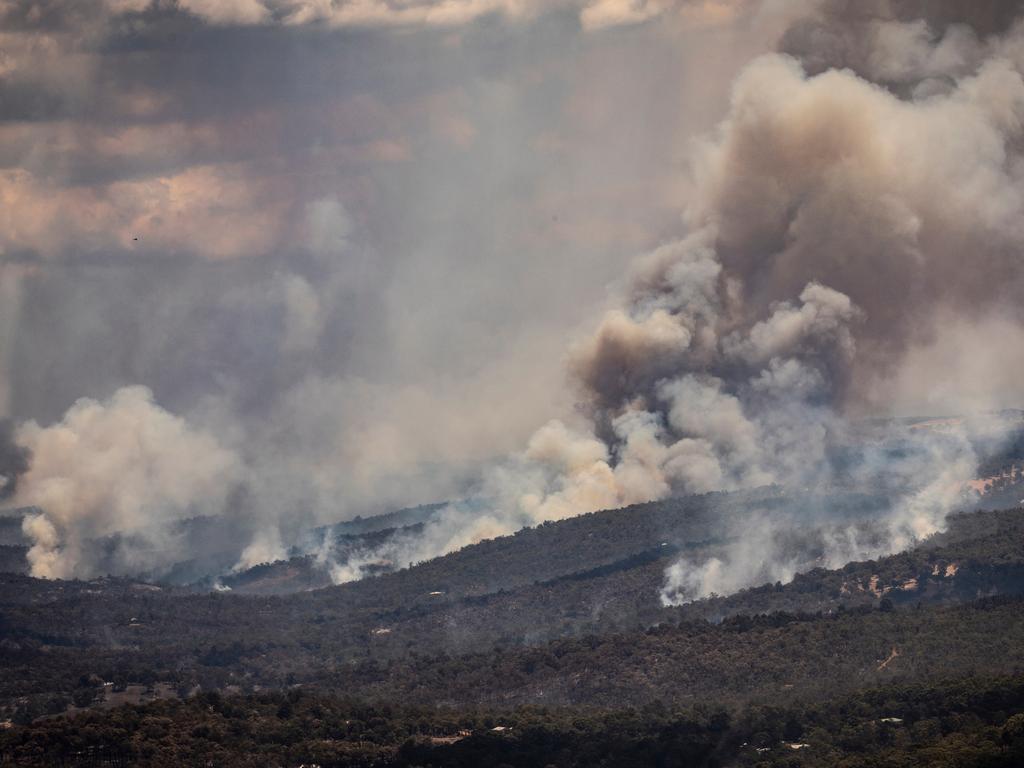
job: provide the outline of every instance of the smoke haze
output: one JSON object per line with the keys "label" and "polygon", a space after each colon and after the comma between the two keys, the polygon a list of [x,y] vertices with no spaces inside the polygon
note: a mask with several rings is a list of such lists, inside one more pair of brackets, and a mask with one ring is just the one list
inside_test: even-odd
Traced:
{"label": "smoke haze", "polygon": [[[240,568],[284,556],[303,528],[407,504],[472,496],[477,503],[450,506],[417,534],[332,567],[335,581],[352,580],[378,559],[406,565],[539,522],[668,496],[776,484],[801,489],[856,485],[893,491],[893,505],[871,537],[824,519],[816,559],[833,564],[899,549],[939,529],[977,465],[971,437],[998,427],[975,424],[944,434],[893,427],[863,439],[861,418],[902,414],[973,413],[1020,405],[1024,139],[1024,35],[1017,3],[781,1],[349,2],[92,2],[79,13],[46,3],[3,1],[0,138],[0,413],[20,425],[0,434],[0,492],[13,505],[39,507],[24,523],[33,575],[61,577],[150,572],[189,554],[173,523],[202,514],[228,519]],[[674,602],[790,577],[809,563],[773,545],[794,521],[754,523],[710,562],[676,564],[666,576],[665,601]],[[111,536],[116,550],[99,561],[84,543]]]}
{"label": "smoke haze", "polygon": [[29,463],[29,453],[27,448],[15,441],[14,436],[14,425],[8,420],[1,420],[0,425],[0,499],[4,499],[12,495],[16,491],[19,478],[28,469]]}

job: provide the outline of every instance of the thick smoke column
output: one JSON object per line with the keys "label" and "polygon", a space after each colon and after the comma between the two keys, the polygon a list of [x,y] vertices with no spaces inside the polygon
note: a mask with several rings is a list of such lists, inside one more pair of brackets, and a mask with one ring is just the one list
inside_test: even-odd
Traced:
{"label": "thick smoke column", "polygon": [[[969,322],[972,311],[1003,312],[1021,287],[1014,251],[1021,245],[1019,163],[1009,162],[1020,139],[1024,84],[1012,61],[994,56],[941,92],[906,101],[843,70],[809,77],[795,60],[772,55],[754,62],[735,85],[731,113],[715,140],[698,157],[698,190],[686,216],[696,235],[643,266],[633,281],[626,312],[610,312],[594,341],[577,356],[577,368],[589,394],[597,429],[615,433],[617,450],[629,453],[629,435],[615,431],[624,419],[639,417],[663,429],[662,452],[646,469],[678,490],[748,487],[761,481],[805,488],[837,480],[828,447],[843,438],[845,411],[871,402],[899,370],[907,350],[942,336],[936,320],[944,310]],[[851,558],[897,550],[939,528],[963,481],[974,472],[973,454],[965,439],[933,446],[927,437],[915,446],[919,461],[904,477],[909,494],[891,513],[884,544],[861,547],[844,542],[826,549],[825,560],[835,566]],[[727,564],[716,560],[696,568],[682,562],[669,572],[665,600],[687,599],[788,576],[801,564],[778,561],[766,534],[755,529],[740,539]],[[682,475],[672,458],[682,448],[699,450],[704,471]],[[886,468],[864,456],[857,470],[869,488]]]}
{"label": "thick smoke column", "polygon": [[220,511],[239,476],[238,460],[214,440],[156,405],[149,390],[134,386],[117,391],[107,403],[82,398],[68,410],[61,422],[44,428],[33,422],[20,426],[16,438],[32,452],[31,466],[22,477],[13,500],[20,505],[38,507],[41,511],[25,518],[22,528],[33,544],[28,554],[32,575],[51,578],[98,575],[105,572],[88,545],[91,541],[116,535],[127,545],[113,551],[110,569],[115,572],[152,571],[182,558],[168,525],[187,516]]}
{"label": "thick smoke column", "polygon": [[[906,350],[942,337],[935,321],[951,307],[973,322],[972,313],[1007,311],[1021,284],[1012,248],[1021,244],[1019,163],[1008,162],[1020,137],[1024,103],[1024,81],[1008,59],[992,57],[941,95],[918,101],[901,99],[845,70],[808,77],[794,58],[769,55],[752,63],[734,87],[731,111],[715,139],[699,149],[696,159],[696,194],[685,214],[693,234],[650,255],[635,267],[621,307],[609,310],[594,336],[575,350],[571,367],[583,387],[594,428],[614,462],[615,496],[624,503],[634,487],[696,492],[777,482],[802,486],[832,480],[826,447],[844,432],[843,412],[872,404],[899,369]],[[586,474],[576,467],[565,478]],[[962,257],[969,242],[971,262]]]}
{"label": "thick smoke column", "polygon": [[[842,527],[826,531],[821,562],[837,566],[851,559],[896,551],[939,529],[977,464],[966,435],[891,430],[838,461],[841,446],[853,444],[849,415],[890,410],[896,395],[911,390],[925,403],[937,374],[917,352],[955,343],[954,357],[972,345],[1021,344],[1021,248],[1024,243],[1021,140],[1024,136],[1024,35],[1017,26],[1001,37],[982,38],[945,6],[927,6],[948,25],[934,28],[906,4],[818,3],[782,37],[782,46],[800,56],[768,55],[753,61],[734,84],[729,114],[713,137],[697,147],[685,220],[690,234],[657,250],[634,265],[618,305],[609,310],[592,336],[572,350],[570,369],[582,392],[586,419],[571,426],[557,420],[539,430],[524,453],[491,475],[487,490],[496,501],[493,517],[507,532],[526,524],[681,493],[747,488],[773,483],[801,489],[846,485],[898,492],[892,508],[869,541]],[[789,559],[774,544],[778,522],[750,526],[723,557],[701,564],[681,562],[669,571],[664,600],[673,603],[790,576],[808,563]],[[404,564],[451,549],[441,531],[457,531],[460,517],[454,513],[436,522],[426,539],[434,543],[400,559]],[[883,445],[901,440],[904,457],[895,463]],[[1013,336],[997,341],[987,335],[995,320]],[[974,369],[969,375],[986,379],[994,371]],[[1004,369],[1014,357],[991,361]],[[963,407],[954,399],[936,407]]]}
{"label": "thick smoke column", "polygon": [[[906,351],[949,333],[936,320],[956,316],[968,328],[980,313],[1013,312],[1020,287],[1021,201],[1018,151],[1024,107],[1020,62],[1003,56],[1014,48],[1005,40],[967,74],[945,71],[946,84],[905,100],[844,70],[808,77],[795,60],[771,55],[753,63],[735,85],[731,112],[718,137],[698,158],[698,195],[686,213],[697,243],[682,244],[674,257],[657,259],[633,281],[625,327],[619,310],[609,315],[595,342],[577,360],[600,429],[638,411],[666,428],[663,457],[649,469],[685,491],[748,486],[761,479],[801,488],[837,480],[829,449],[845,432],[843,413],[877,399],[896,372],[926,389],[928,377],[901,368]],[[900,549],[938,529],[976,463],[967,440],[921,436],[914,444],[916,460],[903,474],[908,495],[893,508],[882,543],[861,546],[841,538],[825,550],[829,565]],[[666,601],[690,599],[791,575],[801,564],[777,559],[768,534],[754,530],[741,537],[726,563],[678,564],[667,574]],[[666,457],[697,440],[707,461],[700,478],[680,476]],[[864,455],[856,471],[869,488],[890,468]],[[885,57],[902,21],[894,30],[876,26],[871,62]],[[923,55],[921,77],[935,77],[936,60]],[[693,278],[695,264],[702,264],[703,284]],[[959,71],[964,60],[953,57],[948,66]],[[662,366],[676,358],[671,375]]]}

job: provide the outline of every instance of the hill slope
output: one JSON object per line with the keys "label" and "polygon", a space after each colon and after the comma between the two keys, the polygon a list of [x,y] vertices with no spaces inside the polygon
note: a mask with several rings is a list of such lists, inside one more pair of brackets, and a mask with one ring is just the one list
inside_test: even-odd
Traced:
{"label": "hill slope", "polygon": [[[758,504],[762,512],[781,502],[779,495],[708,497],[614,511],[524,530],[515,536],[483,543],[414,568],[334,588],[282,597],[197,594],[185,589],[108,579],[90,582],[45,582],[11,574],[0,578],[0,663],[5,671],[0,696],[70,695],[89,676],[142,684],[162,680],[181,690],[305,684],[428,701],[456,697],[490,699],[492,685],[478,670],[496,668],[495,647],[530,668],[519,690],[515,674],[501,680],[502,689],[518,690],[508,701],[599,701],[606,694],[577,681],[569,694],[563,677],[546,678],[537,660],[566,654],[581,659],[580,668],[611,675],[614,667],[593,648],[611,648],[614,657],[631,647],[647,647],[652,627],[679,627],[671,646],[696,643],[683,655],[691,666],[702,664],[713,645],[733,643],[740,656],[756,651],[737,639],[736,627],[764,627],[749,617],[767,613],[811,614],[813,621],[781,620],[780,643],[812,631],[813,643],[828,646],[838,612],[846,611],[851,634],[887,627],[889,606],[926,636],[950,630],[943,610],[988,596],[1024,593],[1024,510],[972,513],[954,518],[947,533],[910,552],[835,570],[814,569],[790,583],[756,587],[728,596],[666,608],[658,598],[664,571],[681,547],[714,550],[716,541],[701,538],[732,514],[740,517]],[[836,676],[857,681],[873,659],[884,659],[896,641],[879,629],[877,646],[865,646],[836,668]],[[637,701],[660,689],[628,664],[613,696],[634,696]],[[1001,649],[980,644],[994,624],[982,624],[968,646],[997,673],[1009,669],[994,660]],[[724,668],[706,666],[706,674],[693,684],[723,690]],[[452,674],[449,663],[468,665],[457,679],[476,680],[465,688],[442,681]],[[780,680],[790,674],[782,656],[772,661]],[[768,690],[748,678],[733,689]],[[1013,610],[999,615],[1014,638]],[[580,657],[580,646],[557,644],[601,641]],[[912,662],[906,653],[890,665],[896,671]],[[406,679],[434,680],[407,691]],[[668,525],[677,543],[661,546]],[[810,664],[806,685],[813,685],[813,669],[828,661]],[[520,553],[547,553],[521,562]]]}

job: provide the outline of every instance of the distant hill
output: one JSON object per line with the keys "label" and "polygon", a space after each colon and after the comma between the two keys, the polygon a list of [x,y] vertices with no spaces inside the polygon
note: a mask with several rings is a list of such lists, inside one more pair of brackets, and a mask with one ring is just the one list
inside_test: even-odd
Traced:
{"label": "distant hill", "polygon": [[[189,542],[189,550],[194,555],[158,572],[147,574],[141,579],[179,586],[191,584],[200,589],[228,587],[252,594],[281,594],[329,586],[332,582],[329,570],[314,556],[305,553],[324,549],[325,541],[333,558],[344,562],[349,553],[375,546],[396,531],[415,528],[446,507],[447,502],[401,509],[378,515],[362,517],[306,531],[292,550],[291,559],[259,565],[238,573],[232,572],[241,554],[240,547],[227,548],[224,544],[236,538],[231,531],[231,521],[216,517],[195,517],[175,522],[174,533]],[[28,573],[28,564],[25,558],[29,542],[22,532],[22,520],[31,508],[4,510],[0,516],[0,572]],[[111,539],[93,542],[93,549],[98,552],[110,548]]]}
{"label": "distant hill", "polygon": [[29,543],[22,531],[22,521],[25,515],[30,510],[22,508],[23,509],[12,509],[0,511],[0,545],[15,546],[21,546]]}
{"label": "distant hill", "polygon": [[[302,684],[428,701],[493,701],[491,684],[478,676],[499,658],[519,659],[528,673],[494,678],[509,702],[600,702],[605,695],[642,698],[658,688],[628,665],[620,667],[623,680],[604,693],[576,683],[570,696],[565,682],[535,661],[571,651],[582,669],[615,680],[604,654],[648,645],[665,630],[674,645],[700,642],[687,651],[693,681],[678,691],[768,692],[765,681],[738,677],[733,689],[721,681],[722,667],[709,665],[711,647],[733,648],[737,629],[778,630],[784,647],[797,639],[824,654],[836,628],[876,639],[862,653],[888,655],[889,607],[901,616],[900,643],[908,644],[913,633],[947,633],[947,622],[974,621],[975,613],[955,611],[977,599],[1024,594],[1024,509],[955,516],[948,532],[907,553],[833,570],[815,569],[784,585],[766,585],[676,608],[663,608],[657,595],[667,566],[683,549],[695,554],[722,544],[714,535],[755,515],[792,514],[793,501],[774,488],[755,493],[707,495],[585,515],[484,542],[404,570],[341,586],[287,596],[240,596],[111,579],[82,582],[50,582],[14,575],[0,577],[1,664],[0,697],[70,695],[84,674],[142,684],[161,680],[179,689]],[[984,622],[958,654],[979,653],[983,669],[1000,673],[1023,660],[981,642],[998,625]],[[810,517],[822,503],[853,520],[880,500],[853,495],[801,499]],[[794,691],[819,691],[812,664],[803,677],[780,666],[770,680],[794,675]],[[854,666],[837,665],[832,685],[853,685],[866,657],[859,651]],[[1018,636],[1012,620],[1017,603],[1008,604],[995,620],[1010,641]],[[465,687],[451,683],[452,664],[465,666]],[[916,660],[901,649],[898,670]],[[752,654],[745,640],[728,653]],[[588,663],[585,654],[604,649]]]}
{"label": "distant hill", "polygon": [[322,537],[327,535],[342,536],[352,536],[366,534],[391,529],[395,529],[424,523],[448,506],[450,502],[441,502],[400,509],[386,513],[365,517],[358,515],[350,520],[314,529],[314,533]]}

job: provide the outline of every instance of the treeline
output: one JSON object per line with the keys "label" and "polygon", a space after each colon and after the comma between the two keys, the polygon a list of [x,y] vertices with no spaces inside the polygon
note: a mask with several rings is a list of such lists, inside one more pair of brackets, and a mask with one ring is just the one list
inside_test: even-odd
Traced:
{"label": "treeline", "polygon": [[[1018,597],[998,597],[950,607],[895,607],[888,602],[829,613],[735,616],[716,625],[705,622],[671,624],[623,633],[560,639],[538,646],[497,646],[485,652],[456,655],[410,651],[406,658],[334,657],[321,649],[238,641],[203,648],[179,648],[167,655],[110,651],[88,653],[53,646],[5,663],[5,675],[45,692],[48,680],[63,684],[62,692],[25,693],[8,701],[5,714],[19,724],[60,711],[72,701],[78,706],[101,705],[108,697],[103,683],[157,685],[183,696],[196,689],[245,691],[301,685],[327,692],[344,691],[367,699],[460,707],[508,707],[533,703],[563,706],[637,706],[656,698],[680,707],[710,700],[731,704],[821,700],[871,684],[940,680],[953,670],[981,675],[1003,674],[1024,668],[1024,601]],[[168,663],[176,658],[188,659],[188,667]]]}
{"label": "treeline", "polygon": [[46,720],[0,734],[0,761],[25,766],[127,765],[149,767],[192,765],[222,766],[317,765],[324,767],[473,768],[484,766],[579,768],[601,766],[624,768],[726,766],[845,766],[849,768],[962,765],[1008,768],[1024,762],[1024,679],[1020,676],[957,679],[933,685],[888,685],[824,703],[724,708],[708,702],[680,709],[654,699],[642,707],[618,709],[526,707],[511,709],[449,709],[377,704],[310,693],[300,689],[264,695],[226,697],[216,693]]}

